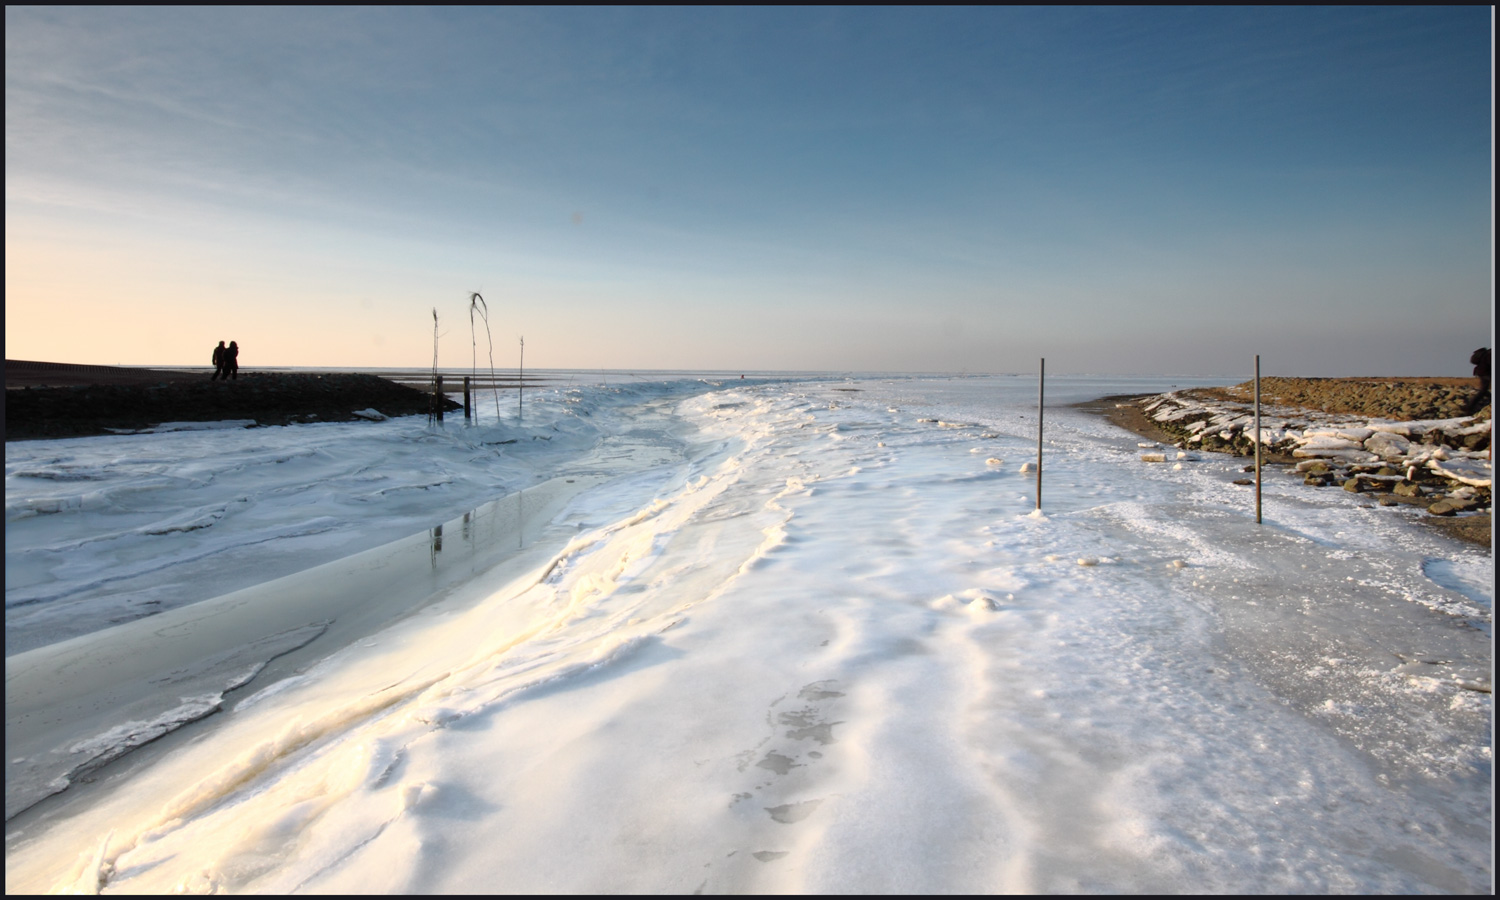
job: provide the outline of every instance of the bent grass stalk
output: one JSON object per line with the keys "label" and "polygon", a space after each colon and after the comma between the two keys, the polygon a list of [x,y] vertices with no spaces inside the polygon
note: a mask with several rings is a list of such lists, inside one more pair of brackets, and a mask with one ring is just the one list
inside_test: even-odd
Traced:
{"label": "bent grass stalk", "polygon": [[[477,293],[471,292],[470,301],[469,315],[471,327],[471,380],[477,384],[477,338],[474,325],[474,317]],[[466,408],[466,417],[468,412]]]}
{"label": "bent grass stalk", "polygon": [[433,423],[436,419],[438,407],[441,401],[437,394],[437,377],[439,330],[439,322],[437,310],[434,306],[432,313],[434,324],[434,351],[432,372],[430,385],[431,401],[429,407],[429,424]]}
{"label": "bent grass stalk", "polygon": [[497,424],[500,418],[500,409],[498,399],[498,385],[495,377],[493,355],[493,341],[487,314],[487,305],[482,296],[477,292],[471,292],[470,299],[471,340],[474,344],[474,360],[471,360],[471,368],[477,367],[477,340],[474,329],[474,318],[476,311],[483,320],[486,327],[491,377],[492,390],[496,406]]}

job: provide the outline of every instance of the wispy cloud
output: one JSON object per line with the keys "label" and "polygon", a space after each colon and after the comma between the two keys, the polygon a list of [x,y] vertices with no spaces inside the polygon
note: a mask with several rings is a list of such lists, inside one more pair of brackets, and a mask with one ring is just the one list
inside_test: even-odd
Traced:
{"label": "wispy cloud", "polygon": [[[410,9],[200,9],[7,7],[7,237],[73,219],[83,234],[155,235],[162,260],[199,253],[174,237],[320,245],[334,266],[405,252],[435,284],[477,272],[570,296],[615,285],[623,305],[662,295],[730,309],[751,299],[836,315],[858,302],[920,314],[937,298],[964,307],[997,297],[993,322],[1032,318],[1001,307],[1044,296],[1076,317],[1109,320],[1122,296],[1145,311],[1182,316],[1186,297],[1212,291],[1214,271],[1286,297],[1329,296],[1324,280],[1366,286],[1372,260],[1402,260],[1408,272],[1443,273],[1457,310],[1487,310],[1467,287],[1487,269],[1485,211],[1464,199],[1488,196],[1490,115],[1489,12],[1463,9]],[[1368,301],[1403,316],[1403,292],[1374,285]]]}

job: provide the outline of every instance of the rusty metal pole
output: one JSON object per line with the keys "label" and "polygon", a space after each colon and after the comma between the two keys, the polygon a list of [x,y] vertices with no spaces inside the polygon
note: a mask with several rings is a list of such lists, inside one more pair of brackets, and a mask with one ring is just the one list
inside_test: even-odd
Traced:
{"label": "rusty metal pole", "polygon": [[1036,508],[1039,512],[1042,507],[1042,445],[1044,405],[1045,358],[1040,358],[1038,393],[1038,418],[1037,451],[1036,500]]}
{"label": "rusty metal pole", "polygon": [[1256,523],[1262,525],[1262,451],[1263,433],[1261,429],[1260,372],[1260,357],[1257,353],[1255,361],[1254,396],[1255,473]]}

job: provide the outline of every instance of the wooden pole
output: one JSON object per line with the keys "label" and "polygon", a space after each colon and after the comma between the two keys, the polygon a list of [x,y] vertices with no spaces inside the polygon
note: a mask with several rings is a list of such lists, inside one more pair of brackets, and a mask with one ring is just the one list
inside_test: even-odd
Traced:
{"label": "wooden pole", "polygon": [[444,405],[445,397],[443,389],[443,375],[437,374],[434,380],[434,390],[433,401],[436,412],[436,419],[440,423],[444,420]]}
{"label": "wooden pole", "polygon": [[1041,358],[1039,371],[1038,394],[1038,421],[1037,454],[1036,497],[1036,508],[1039,512],[1042,507],[1042,445],[1044,405],[1045,358]]}
{"label": "wooden pole", "polygon": [[520,337],[520,364],[518,370],[518,423],[522,416],[522,396],[524,389],[524,337]]}
{"label": "wooden pole", "polygon": [[471,422],[471,376],[464,376],[464,415],[466,423]]}
{"label": "wooden pole", "polygon": [[1257,353],[1255,361],[1254,398],[1255,476],[1256,520],[1257,524],[1262,524],[1262,443],[1260,389],[1260,357]]}

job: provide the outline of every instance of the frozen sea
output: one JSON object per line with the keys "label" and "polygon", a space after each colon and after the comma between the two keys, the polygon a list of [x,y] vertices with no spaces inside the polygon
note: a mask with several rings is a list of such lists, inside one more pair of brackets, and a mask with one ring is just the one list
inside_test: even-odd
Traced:
{"label": "frozen sea", "polygon": [[1179,378],[1048,378],[1041,512],[1036,511],[1036,377],[555,375],[516,412],[514,393],[477,397],[478,425],[458,417],[260,428],[177,428],[113,437],[6,444],[6,892],[799,892],[1490,893],[1493,886],[1492,649],[1493,557],[1361,498],[1269,471],[1260,526],[1240,460],[1204,453],[1147,464],[1138,438],[1068,404],[1107,395],[1156,392],[1195,383]]}

